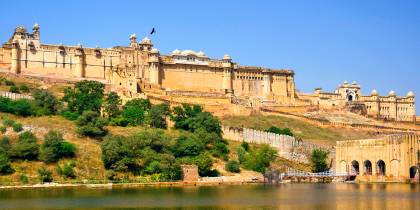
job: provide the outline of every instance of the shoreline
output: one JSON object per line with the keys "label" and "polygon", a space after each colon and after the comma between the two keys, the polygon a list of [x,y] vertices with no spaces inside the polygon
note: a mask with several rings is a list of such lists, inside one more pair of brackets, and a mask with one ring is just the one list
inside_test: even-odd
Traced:
{"label": "shoreline", "polygon": [[163,182],[141,183],[104,183],[98,184],[78,183],[73,184],[69,183],[70,184],[60,183],[49,183],[29,185],[14,185],[0,186],[0,190],[7,189],[30,189],[51,188],[107,188],[111,188],[115,187],[120,188],[153,187],[178,187],[201,186],[212,186],[235,185],[244,185],[261,184],[265,183],[261,181],[231,181],[211,182],[205,181],[187,182],[181,181],[179,182]]}

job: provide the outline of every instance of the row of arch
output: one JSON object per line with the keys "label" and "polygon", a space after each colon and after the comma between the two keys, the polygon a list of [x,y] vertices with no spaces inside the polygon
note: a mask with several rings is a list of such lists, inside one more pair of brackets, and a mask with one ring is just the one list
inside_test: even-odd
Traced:
{"label": "row of arch", "polygon": [[[354,176],[360,175],[361,171],[360,169],[363,167],[363,174],[361,175],[374,175],[383,176],[390,175],[390,173],[386,171],[387,167],[386,168],[386,164],[383,160],[379,160],[375,163],[376,169],[375,174],[373,174],[373,166],[371,161],[369,160],[365,160],[361,166],[358,161],[354,160],[351,163],[351,164],[349,169],[345,169],[352,175],[356,175]],[[391,174],[395,176],[399,176],[398,171],[399,160],[394,160],[392,161],[391,161],[389,169],[390,169]],[[419,168],[416,166],[412,166],[409,168],[409,172],[410,178],[414,178],[419,171]],[[343,165],[341,167],[347,168],[347,165],[345,161],[342,161]]]}

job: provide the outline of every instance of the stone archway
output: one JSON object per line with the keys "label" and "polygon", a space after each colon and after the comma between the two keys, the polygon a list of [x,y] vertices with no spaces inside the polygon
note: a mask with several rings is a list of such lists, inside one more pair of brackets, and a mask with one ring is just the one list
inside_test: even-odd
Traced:
{"label": "stone archway", "polygon": [[372,175],[372,165],[371,161],[367,160],[365,160],[364,163],[364,169],[365,175]]}
{"label": "stone archway", "polygon": [[409,170],[410,178],[411,179],[416,178],[414,177],[418,174],[416,173],[419,173],[418,167],[414,166],[412,166],[412,168],[411,166]]}
{"label": "stone archway", "polygon": [[376,171],[377,175],[381,176],[385,176],[386,174],[386,169],[385,171],[386,167],[385,162],[382,160],[378,160],[376,164]]}
{"label": "stone archway", "polygon": [[354,159],[351,163],[351,174],[358,175],[359,175],[360,172],[359,167],[359,162],[355,160]]}
{"label": "stone archway", "polygon": [[342,160],[343,161],[340,161],[339,167],[339,171],[342,172],[347,172],[347,165],[346,161]]}

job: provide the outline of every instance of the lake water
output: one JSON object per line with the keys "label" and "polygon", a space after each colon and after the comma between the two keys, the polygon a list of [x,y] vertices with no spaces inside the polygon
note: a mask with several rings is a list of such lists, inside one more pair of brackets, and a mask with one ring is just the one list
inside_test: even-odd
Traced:
{"label": "lake water", "polygon": [[288,183],[276,187],[259,185],[188,187],[163,187],[99,189],[93,188],[16,189],[0,190],[0,209],[142,209],[146,208],[155,209],[264,209],[337,209],[354,210],[363,209],[372,210],[395,209],[399,210],[408,209],[420,209],[420,185],[402,184],[292,184]]}

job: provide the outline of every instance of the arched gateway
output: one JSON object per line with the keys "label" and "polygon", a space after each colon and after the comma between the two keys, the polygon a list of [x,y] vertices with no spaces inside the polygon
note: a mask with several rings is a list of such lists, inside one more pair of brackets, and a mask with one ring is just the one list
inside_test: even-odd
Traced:
{"label": "arched gateway", "polygon": [[386,177],[386,180],[401,181],[407,181],[411,178],[411,181],[420,181],[419,177],[420,173],[419,167],[420,161],[420,135],[414,134],[400,134],[396,135],[391,135],[376,139],[351,140],[345,141],[337,141],[335,154],[336,156],[336,173],[347,173],[351,176],[358,176],[355,178],[364,181],[378,181],[385,180],[380,177]]}

